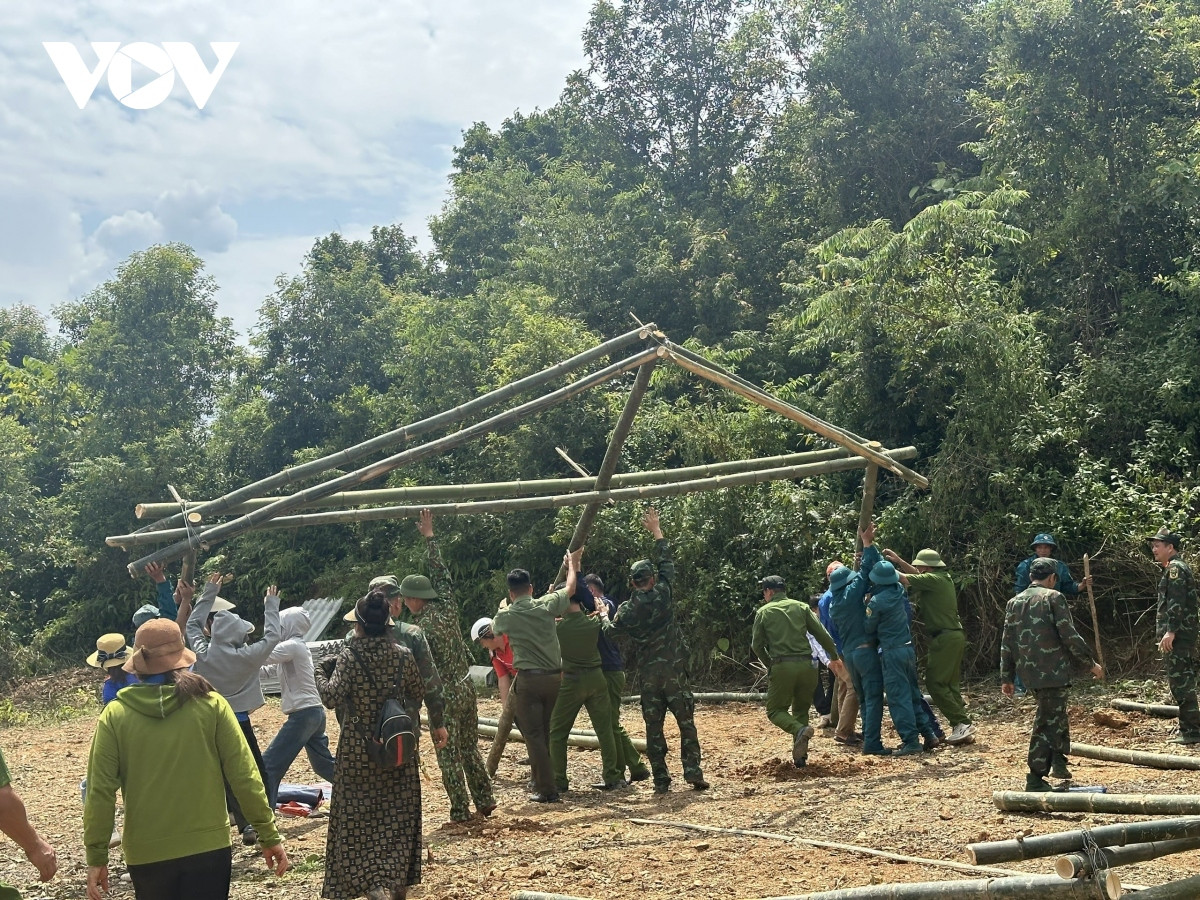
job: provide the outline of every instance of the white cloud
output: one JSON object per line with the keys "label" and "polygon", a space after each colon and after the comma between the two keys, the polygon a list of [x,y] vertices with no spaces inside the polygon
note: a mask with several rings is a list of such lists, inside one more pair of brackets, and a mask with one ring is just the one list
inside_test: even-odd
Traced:
{"label": "white cloud", "polygon": [[[494,126],[511,114],[555,103],[568,73],[583,64],[580,36],[591,0],[405,0],[382,6],[371,0],[331,4],[308,0],[286,0],[266,6],[221,0],[200,6],[154,0],[68,0],[62,3],[10,5],[0,37],[0,221],[0,303],[26,298],[45,309],[93,286],[140,240],[184,240],[206,256],[222,284],[221,305],[260,292],[282,270],[295,271],[313,238],[353,222],[395,223],[425,241],[425,221],[442,203],[451,154],[461,130],[481,119]],[[41,42],[72,41],[89,67],[96,63],[88,41],[191,41],[209,68],[216,62],[207,41],[239,41],[239,47],[201,113],[178,78],[170,98],[157,108],[136,112],[117,103],[103,77],[86,109],[77,109]],[[290,261],[277,255],[284,248],[303,247]]]}

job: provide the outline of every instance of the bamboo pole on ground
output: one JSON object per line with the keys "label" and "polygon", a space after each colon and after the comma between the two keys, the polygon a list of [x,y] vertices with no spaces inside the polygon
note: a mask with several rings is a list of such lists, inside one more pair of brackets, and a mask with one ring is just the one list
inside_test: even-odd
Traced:
{"label": "bamboo pole on ground", "polygon": [[821,436],[862,456],[878,465],[891,471],[910,483],[921,488],[929,488],[928,479],[862,442],[851,437],[847,432],[768,393],[746,382],[726,376],[717,371],[709,364],[702,364],[692,356],[676,353],[678,346],[667,340],[664,344],[670,352],[670,358],[683,368],[724,387],[810,429]]}
{"label": "bamboo pole on ground", "polygon": [[[454,408],[375,437],[356,445],[307,463],[285,469],[279,473],[252,483],[206,503],[198,505],[194,510],[204,516],[218,515],[234,505],[279,487],[359,460],[373,452],[389,448],[435,430],[455,424],[473,414],[502,402],[520,393],[540,386],[657,333],[652,322],[598,345],[550,367],[484,394]],[[182,521],[182,514],[178,513],[146,527],[154,529],[170,527]]]}
{"label": "bamboo pole on ground", "polygon": [[[1200,838],[1187,838],[1168,841],[1148,842],[1120,847],[1095,850],[1098,857],[1097,861],[1103,869],[1157,859],[1166,856],[1200,849]],[[1094,863],[1090,855],[1085,852],[1080,852],[1059,857],[1055,862],[1055,871],[1062,878],[1086,877],[1095,871]]]}
{"label": "bamboo pole on ground", "polygon": [[1150,704],[1117,698],[1109,701],[1109,706],[1117,710],[1137,712],[1161,718],[1169,719],[1178,717],[1178,706],[1167,704]]}
{"label": "bamboo pole on ground", "polygon": [[1091,575],[1090,568],[1090,556],[1086,553],[1083,558],[1083,568],[1085,579],[1088,583],[1087,592],[1093,627],[1095,645],[1098,663],[1107,675],[1107,670],[1101,645],[1098,617],[1094,594],[1090,579]]}
{"label": "bamboo pole on ground", "polygon": [[[642,365],[606,448],[606,452],[595,478],[594,490],[598,492],[607,491],[620,459],[623,445],[630,431],[640,404],[648,388],[657,357]],[[573,552],[585,544],[602,502],[594,502],[586,505],[581,513],[568,546],[568,551]],[[563,579],[566,571],[565,562],[560,564],[560,568],[554,580],[556,584]]]}
{"label": "bamboo pole on ground", "polygon": [[1200,795],[1120,795],[1093,793],[1026,792],[993,791],[993,802],[999,810],[1014,812],[1081,812],[1156,815],[1170,814],[1181,815],[1200,815]]}
{"label": "bamboo pole on ground", "polygon": [[[454,485],[430,485],[341,492],[305,504],[305,508],[336,508],[388,503],[424,503],[449,500],[473,500],[595,490],[595,476],[578,478],[540,479]],[[680,480],[842,459],[854,455],[839,446],[838,448],[669,469],[614,474],[610,482],[613,488]],[[282,499],[278,496],[253,498],[225,509],[222,514],[236,515],[256,510]],[[177,505],[169,503],[140,503],[134,508],[137,519],[169,513]],[[885,452],[900,460],[916,458],[916,448],[911,446]],[[201,506],[202,502],[190,502],[187,509],[193,511]]]}
{"label": "bamboo pole on ground", "polygon": [[666,827],[699,832],[766,839],[853,853],[868,856],[975,874],[983,873],[997,875],[1021,876],[1027,873],[978,865],[971,865],[949,860],[938,860],[904,855],[862,846],[797,837],[793,835],[745,829],[715,827],[666,820],[631,818],[630,822],[634,824]]}
{"label": "bamboo pole on ground", "polygon": [[[714,702],[762,702],[766,700],[767,694],[763,692],[750,692],[746,693],[728,692],[704,692],[693,694],[693,699],[699,702],[703,701]],[[622,702],[640,702],[641,695],[622,696]]]}
{"label": "bamboo pole on ground", "polygon": [[[567,737],[567,746],[593,750],[599,750],[599,738],[572,734]],[[479,724],[477,728],[478,737],[495,738],[497,734],[497,727]],[[508,736],[508,740],[525,743],[525,738],[517,728],[512,728]]]}
{"label": "bamboo pole on ground", "polygon": [[[518,498],[450,504],[384,507],[311,513],[267,519],[250,526],[257,530],[291,528],[330,524],[344,524],[418,517],[423,509],[429,509],[439,517],[510,512],[517,510],[551,509],[583,505],[592,502],[639,500],[734,487],[774,480],[797,479],[863,468],[868,464],[864,458],[852,457],[805,465],[752,471],[686,481],[565,495]],[[141,566],[156,561],[175,547],[185,547],[191,538],[183,528],[153,532],[143,531],[107,537],[109,546],[130,547],[185,538],[177,544],[135,562],[130,566]],[[256,515],[252,515],[200,532],[196,539],[205,548],[209,535],[216,534],[221,541],[231,535],[222,529]],[[424,450],[424,445],[402,455]]]}
{"label": "bamboo pole on ground", "polygon": [[372,480],[410,463],[461,445],[481,436],[511,424],[531,414],[557,405],[591,388],[608,381],[647,362],[661,352],[661,348],[650,348],[581,378],[571,384],[448,435],[375,462],[367,466],[283,498],[268,506],[208,529],[130,563],[128,567],[132,575],[139,574],[149,563],[170,561],[197,547],[206,547],[249,531],[307,502]]}
{"label": "bamboo pole on ground", "polygon": [[1188,878],[1139,891],[1137,897],[1141,900],[1196,900],[1200,895],[1200,874]]}
{"label": "bamboo pole on ground", "polygon": [[[499,729],[501,724],[501,718],[480,716],[477,721],[477,725]],[[569,732],[570,736],[595,738],[597,733],[593,730],[572,728]],[[635,748],[642,752],[646,752],[646,740],[639,738],[631,738],[631,742]]]}
{"label": "bamboo pole on ground", "polygon": [[532,891],[515,891],[510,894],[510,900],[590,900],[590,898],[584,898],[561,894]]}
{"label": "bamboo pole on ground", "polygon": [[1096,900],[1115,900],[1121,896],[1120,878],[1116,873],[1106,872],[1100,882],[1090,879],[1064,881],[1054,876],[1026,875],[996,879],[875,885],[771,898],[765,900],[1002,900]]}
{"label": "bamboo pole on ground", "polygon": [[1069,755],[1096,760],[1134,765],[1167,770],[1200,770],[1200,757],[1185,756],[1176,754],[1164,754],[1072,743]]}
{"label": "bamboo pole on ground", "polygon": [[984,841],[967,845],[967,858],[978,865],[1035,859],[1083,850],[1090,842],[1098,847],[1112,847],[1143,843],[1147,841],[1165,841],[1179,838],[1200,837],[1200,815],[1177,819],[1162,819],[1152,822],[1127,822],[1079,831],[1064,831],[1057,834],[1041,834],[1005,841]]}

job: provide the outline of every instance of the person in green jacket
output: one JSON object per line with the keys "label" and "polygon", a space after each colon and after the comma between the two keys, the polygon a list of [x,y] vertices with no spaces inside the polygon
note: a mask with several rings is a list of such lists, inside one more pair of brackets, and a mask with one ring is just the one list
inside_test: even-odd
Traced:
{"label": "person in green jacket", "polygon": [[549,746],[557,791],[568,791],[567,762],[567,739],[581,708],[585,706],[599,742],[604,781],[591,785],[596,790],[607,791],[626,786],[623,776],[624,769],[612,724],[612,713],[607,682],[602,671],[597,639],[601,631],[601,621],[584,613],[577,590],[556,627],[562,660],[563,678],[551,717],[549,729]]}
{"label": "person in green jacket", "polygon": [[101,900],[109,889],[109,842],[114,825],[116,791],[121,790],[125,809],[123,852],[138,900],[168,900],[185,895],[196,900],[227,900],[231,878],[232,856],[224,787],[226,780],[258,836],[259,845],[270,869],[280,875],[290,866],[258,770],[230,704],[204,678],[188,670],[196,658],[174,622],[159,617],[143,624],[136,633],[133,653],[125,667],[140,678],[106,706],[98,721],[90,752],[84,822],[89,900]]}
{"label": "person in green jacket", "polygon": [[[1,750],[0,753],[0,831],[14,841],[22,850],[31,864],[38,870],[40,880],[44,882],[52,879],[57,870],[57,860],[55,851],[51,845],[43,839],[29,822],[23,802],[11,785],[11,777]],[[0,900],[20,900],[20,892],[0,881]]]}
{"label": "person in green jacket", "polygon": [[840,675],[843,669],[834,641],[808,604],[787,597],[785,580],[776,574],[761,579],[760,586],[764,601],[755,614],[752,630],[751,648],[769,669],[769,682],[766,704],[767,717],[773,724],[793,736],[792,759],[797,768],[806,766],[808,746],[814,730],[808,723],[810,707],[817,678],[817,671],[808,634],[812,635],[830,656],[830,670]]}
{"label": "person in green jacket", "polygon": [[1159,581],[1156,620],[1156,634],[1159,649],[1163,654],[1170,690],[1179,708],[1179,733],[1171,742],[1185,745],[1200,743],[1200,707],[1197,702],[1197,690],[1200,685],[1200,661],[1196,658],[1200,616],[1195,578],[1190,568],[1178,555],[1181,538],[1164,527],[1148,538],[1155,561],[1164,569]]}

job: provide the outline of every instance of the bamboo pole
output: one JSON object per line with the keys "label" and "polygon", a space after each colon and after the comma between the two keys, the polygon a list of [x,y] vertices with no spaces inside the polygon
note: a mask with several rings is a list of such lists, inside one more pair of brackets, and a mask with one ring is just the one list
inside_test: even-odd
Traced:
{"label": "bamboo pole", "polygon": [[[486,766],[489,777],[494,778],[502,755],[515,721],[515,695],[512,691],[510,686],[509,693],[503,706],[500,717],[494,720],[497,731],[486,761]],[[484,723],[481,718],[480,723]]]}
{"label": "bamboo pole", "polygon": [[[258,530],[416,518],[427,508],[440,517],[465,515],[506,513],[521,510],[552,509],[583,505],[592,502],[643,500],[692,492],[718,490],[768,481],[797,479],[863,468],[868,464],[864,458],[852,457],[805,465],[752,471],[701,479],[574,494],[417,506],[398,506],[310,513],[264,520],[251,526]],[[107,537],[106,542],[111,546],[129,547],[190,537],[184,528],[150,532],[143,531]],[[220,541],[229,536],[223,529],[248,517],[198,533],[196,538],[202,547],[207,547],[209,535],[217,534]],[[161,556],[153,554],[130,565],[141,566],[158,560]],[[424,445],[403,454],[408,455],[424,449]],[[186,547],[188,540],[184,540],[173,547]]]}
{"label": "bamboo pole", "polygon": [[781,415],[806,427],[825,438],[858,454],[898,475],[906,481],[920,488],[929,488],[928,479],[869,446],[850,437],[848,433],[813,415],[797,408],[766,392],[746,382],[730,378],[718,372],[708,364],[701,364],[693,358],[675,352],[677,346],[668,340],[665,344],[671,354],[671,359],[685,369],[716,383]]}
{"label": "bamboo pole", "polygon": [[[522,392],[535,388],[611,354],[639,340],[645,340],[658,332],[652,322],[612,339],[543,370],[477,397],[457,407],[375,437],[356,445],[307,463],[285,469],[279,473],[252,483],[206,503],[198,505],[194,510],[204,516],[218,515],[234,505],[286,484],[355,462],[373,452],[407,442],[418,436],[459,422],[473,414],[502,402]],[[183,520],[178,513],[146,527],[153,528],[167,528]]]}
{"label": "bamboo pole", "polygon": [[938,860],[904,855],[862,846],[804,838],[787,834],[732,828],[724,828],[665,820],[630,818],[630,822],[635,824],[667,827],[698,832],[760,838],[859,854],[869,856],[974,874],[984,874],[1021,876],[1027,873],[978,865],[971,865],[949,860]]}
{"label": "bamboo pole", "polygon": [[[428,485],[341,492],[305,504],[305,508],[336,508],[388,503],[426,503],[432,501],[485,499],[594,490],[596,480],[594,476],[576,478],[539,479],[453,485]],[[677,468],[615,474],[609,484],[613,488],[727,474],[847,458],[851,453],[840,447],[830,449]],[[278,496],[253,498],[225,509],[224,514],[240,514],[256,510],[282,499]],[[168,514],[177,505],[170,503],[141,503],[134,506],[137,519]],[[917,448],[909,446],[888,451],[895,459],[905,460],[915,458]],[[189,512],[199,508],[202,502],[188,502]]]}
{"label": "bamboo pole", "polygon": [[1097,610],[1091,581],[1090,562],[1090,556],[1086,553],[1083,558],[1083,568],[1085,579],[1087,583],[1087,592],[1093,627],[1094,639],[1098,663],[1107,675],[1107,669],[1104,658],[1101,644]]}
{"label": "bamboo pole", "polygon": [[999,810],[1015,812],[1081,812],[1154,815],[1170,814],[1183,815],[1200,815],[1200,795],[1121,795],[1094,793],[1026,792],[993,791],[993,802]]}
{"label": "bamboo pole", "polygon": [[1200,874],[1188,878],[1139,891],[1137,897],[1141,900],[1196,900],[1200,895]]}
{"label": "bamboo pole", "polygon": [[510,894],[510,900],[590,900],[590,898],[584,898],[561,894],[532,891],[515,891]]}
{"label": "bamboo pole", "polygon": [[[1200,838],[1188,838],[1169,841],[1147,842],[1120,847],[1096,850],[1097,861],[1103,869],[1157,859],[1166,856],[1200,849]],[[1055,862],[1055,872],[1063,878],[1089,877],[1095,870],[1094,863],[1090,855],[1084,852],[1080,852],[1059,857]]]}
{"label": "bamboo pole", "polygon": [[1164,754],[1072,743],[1070,747],[1070,755],[1097,760],[1135,765],[1168,770],[1200,770],[1200,758],[1175,754]]}
{"label": "bamboo pole", "polygon": [[1119,846],[1150,841],[1200,837],[1200,816],[1164,820],[1116,824],[1088,830],[1077,830],[1047,835],[1039,835],[1002,841],[980,842],[967,845],[967,856],[975,864],[988,864],[1035,859],[1083,850],[1090,843],[1100,847]]}
{"label": "bamboo pole", "polygon": [[1120,878],[1116,873],[1106,872],[1099,883],[1090,879],[1065,881],[1052,876],[1024,875],[998,879],[875,885],[771,898],[765,900],[999,900],[1003,898],[1021,898],[1025,900],[1115,900],[1121,896]]}
{"label": "bamboo pole", "polygon": [[1178,717],[1178,706],[1167,704],[1150,704],[1117,698],[1110,700],[1109,704],[1112,708],[1125,711],[1139,712],[1157,717],[1170,719]]}
{"label": "bamboo pole", "polygon": [[[501,719],[496,717],[491,717],[479,716],[477,722],[478,725],[499,729],[501,724]],[[568,734],[573,736],[594,738],[597,736],[595,730],[572,728]],[[646,740],[638,738],[631,738],[631,742],[635,748],[642,752],[646,752]]]}
{"label": "bamboo pole", "polygon": [[[713,702],[764,702],[768,695],[764,692],[750,692],[746,693],[730,692],[704,692],[692,694],[694,700],[700,702],[704,701]],[[639,702],[642,695],[631,695],[622,697],[622,702]]]}
{"label": "bamboo pole", "polygon": [[[861,533],[869,524],[872,518],[876,494],[879,466],[874,464],[867,466],[864,482],[863,497],[855,540],[856,540],[856,554],[862,550],[862,542]],[[876,448],[881,448],[877,441],[871,443]]]}
{"label": "bamboo pole", "polygon": [[[585,749],[598,750],[599,746],[598,738],[574,734],[569,734],[567,740],[567,746]],[[479,724],[476,729],[479,737],[494,739],[497,735],[497,727]],[[525,738],[517,728],[511,728],[507,740],[525,743]]]}
{"label": "bamboo pole", "polygon": [[405,465],[458,446],[519,420],[533,413],[552,407],[641,365],[661,352],[661,348],[650,348],[581,378],[571,384],[443,437],[404,451],[279,500],[272,504],[233,520],[208,529],[130,563],[129,571],[136,575],[152,562],[164,562],[178,558],[191,549],[210,546],[253,529],[308,501],[372,480]]}
{"label": "bamboo pole", "polygon": [[[618,464],[624,443],[631,429],[639,406],[648,388],[657,357],[642,365],[606,448],[606,452],[596,476],[594,490],[598,492],[607,491]],[[568,546],[568,551],[573,552],[584,545],[600,509],[603,504],[598,501],[586,505],[581,513]],[[561,564],[554,580],[557,584],[565,577],[565,562]]]}

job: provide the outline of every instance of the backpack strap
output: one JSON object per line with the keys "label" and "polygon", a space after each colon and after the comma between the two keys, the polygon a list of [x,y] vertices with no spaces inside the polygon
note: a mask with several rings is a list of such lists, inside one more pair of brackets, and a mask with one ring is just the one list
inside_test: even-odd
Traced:
{"label": "backpack strap", "polygon": [[[367,676],[374,688],[378,689],[378,682],[353,644],[349,642],[345,645],[354,657],[358,665]],[[350,714],[349,720],[355,729],[366,740],[370,740],[369,735],[363,732],[361,721],[358,717],[352,695],[348,692],[347,697],[348,710]],[[398,700],[401,692],[401,680],[403,673],[403,663],[401,659],[394,683]]]}

